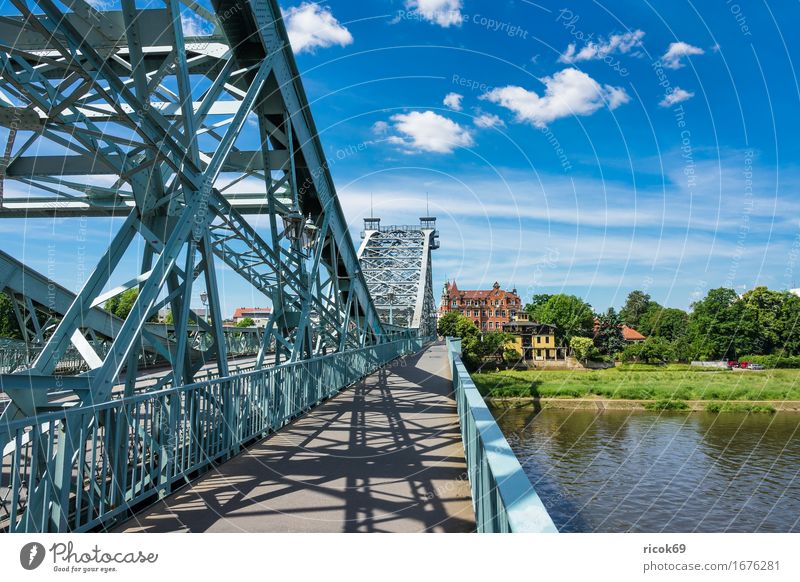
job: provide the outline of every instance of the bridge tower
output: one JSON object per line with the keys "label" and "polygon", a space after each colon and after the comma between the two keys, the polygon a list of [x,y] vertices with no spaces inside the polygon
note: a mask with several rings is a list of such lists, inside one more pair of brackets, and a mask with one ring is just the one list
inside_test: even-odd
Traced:
{"label": "bridge tower", "polygon": [[388,325],[419,329],[420,335],[426,336],[435,334],[436,312],[432,283],[432,251],[439,248],[438,232],[435,217],[420,217],[420,225],[398,225],[382,226],[379,218],[365,218],[361,246],[358,253],[362,271],[381,320]]}

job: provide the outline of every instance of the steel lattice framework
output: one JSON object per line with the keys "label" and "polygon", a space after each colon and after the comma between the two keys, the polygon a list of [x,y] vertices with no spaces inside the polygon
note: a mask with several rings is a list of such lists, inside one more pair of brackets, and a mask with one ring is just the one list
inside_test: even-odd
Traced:
{"label": "steel lattice framework", "polygon": [[[262,342],[277,347],[278,359],[300,360],[312,355],[381,341],[382,327],[365,285],[308,106],[275,0],[212,0],[210,10],[191,0],[164,0],[161,8],[138,9],[135,0],[121,0],[120,11],[97,11],[83,0],[65,0],[66,13],[52,0],[11,0],[20,16],[0,16],[0,124],[10,129],[1,178],[25,186],[25,195],[3,194],[0,216],[118,216],[124,221],[85,285],[66,311],[27,376],[25,389],[15,389],[22,382],[5,377],[3,386],[15,404],[5,413],[28,416],[53,407],[47,398],[48,382],[61,355],[73,344],[93,367],[75,389],[82,403],[105,401],[122,368],[135,369],[137,352],[151,340],[144,323],[162,306],[171,306],[178,331],[196,319],[213,337],[220,374],[227,374],[216,266],[222,260],[269,298],[274,310]],[[105,300],[135,286],[140,292],[130,316],[122,323],[105,358],[96,354],[84,335],[83,319]],[[197,367],[182,333],[167,348],[175,386],[190,381]],[[145,245],[138,276],[104,293],[127,251],[137,244]],[[206,21],[212,30],[208,36],[185,38],[181,20],[189,15]],[[191,313],[192,287],[207,291],[210,316],[207,322]],[[313,247],[290,235],[292,226],[317,233]],[[244,215],[263,214],[266,232],[263,236]],[[303,216],[300,225],[282,219],[296,216]]]}
{"label": "steel lattice framework", "polygon": [[380,218],[368,218],[364,220],[363,240],[359,252],[359,258],[366,281],[381,318],[385,322],[399,326],[418,329],[422,335],[435,335],[435,304],[432,285],[431,251],[439,248],[436,219],[432,217],[422,217],[419,225],[380,226]]}

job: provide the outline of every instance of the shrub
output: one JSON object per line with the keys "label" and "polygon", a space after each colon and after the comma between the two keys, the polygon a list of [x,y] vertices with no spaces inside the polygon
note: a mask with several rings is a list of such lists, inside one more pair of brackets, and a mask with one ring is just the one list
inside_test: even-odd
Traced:
{"label": "shrub", "polygon": [[569,344],[574,357],[579,361],[595,360],[599,358],[600,356],[599,352],[595,346],[592,339],[587,337],[576,336],[571,338]]}
{"label": "shrub", "polygon": [[687,403],[681,400],[664,399],[652,402],[648,402],[645,406],[645,409],[662,411],[669,410],[688,410],[689,406]]}

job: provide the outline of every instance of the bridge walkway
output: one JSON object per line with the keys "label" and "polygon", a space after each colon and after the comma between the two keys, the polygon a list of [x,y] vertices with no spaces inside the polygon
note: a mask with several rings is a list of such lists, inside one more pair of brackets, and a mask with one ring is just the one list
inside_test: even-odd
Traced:
{"label": "bridge walkway", "polygon": [[275,434],[259,442],[198,480],[120,525],[116,531],[135,532],[469,532],[476,528],[471,500],[445,345],[436,343],[417,354],[397,360]]}

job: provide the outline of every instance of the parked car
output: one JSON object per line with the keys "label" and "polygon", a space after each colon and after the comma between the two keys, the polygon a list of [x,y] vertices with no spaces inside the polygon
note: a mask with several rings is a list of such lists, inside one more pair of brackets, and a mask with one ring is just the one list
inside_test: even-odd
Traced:
{"label": "parked car", "polygon": [[729,360],[727,363],[728,367],[731,368],[739,368],[739,362],[735,360]]}
{"label": "parked car", "polygon": [[741,361],[740,364],[740,368],[743,369],[747,369],[750,363],[746,361]]}
{"label": "parked car", "polygon": [[763,365],[755,363],[750,363],[749,365],[749,369],[754,370],[763,370],[766,368]]}

